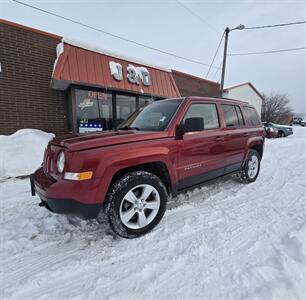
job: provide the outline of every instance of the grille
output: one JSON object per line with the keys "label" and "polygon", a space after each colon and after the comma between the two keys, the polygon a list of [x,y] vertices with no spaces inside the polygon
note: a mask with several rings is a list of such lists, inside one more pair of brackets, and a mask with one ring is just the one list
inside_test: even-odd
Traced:
{"label": "grille", "polygon": [[49,145],[45,150],[44,154],[43,165],[43,170],[46,175],[48,175],[49,171],[48,170],[48,166],[50,162],[49,163],[50,159],[50,158],[48,154],[49,150]]}

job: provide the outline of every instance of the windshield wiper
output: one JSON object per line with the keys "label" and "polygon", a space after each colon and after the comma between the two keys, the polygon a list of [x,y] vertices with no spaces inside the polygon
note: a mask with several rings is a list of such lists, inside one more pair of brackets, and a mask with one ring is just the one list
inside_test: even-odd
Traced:
{"label": "windshield wiper", "polygon": [[120,130],[135,130],[139,131],[141,129],[137,127],[124,126],[124,127],[117,128]]}

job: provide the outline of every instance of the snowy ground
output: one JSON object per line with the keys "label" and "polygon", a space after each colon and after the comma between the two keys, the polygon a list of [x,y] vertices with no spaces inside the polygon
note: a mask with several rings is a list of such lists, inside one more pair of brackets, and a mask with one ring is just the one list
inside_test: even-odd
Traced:
{"label": "snowy ground", "polygon": [[163,220],[153,232],[141,238],[133,240],[114,239],[105,222],[69,220],[64,216],[55,215],[37,206],[39,201],[37,197],[31,197],[28,180],[11,179],[0,182],[1,217],[0,222],[0,299],[7,299],[187,299],[266,300],[271,299],[284,300],[305,299],[306,291],[306,128],[294,127],[295,135],[285,138],[267,141],[261,173],[257,181],[249,185],[240,184],[229,178],[206,186],[172,200]]}

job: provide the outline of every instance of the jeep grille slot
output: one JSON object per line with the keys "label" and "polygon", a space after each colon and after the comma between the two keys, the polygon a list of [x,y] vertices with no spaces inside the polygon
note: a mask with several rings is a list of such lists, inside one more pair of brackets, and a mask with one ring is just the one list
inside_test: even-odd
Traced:
{"label": "jeep grille slot", "polygon": [[45,151],[44,155],[43,164],[43,170],[46,175],[48,174],[48,167],[49,161],[48,163],[49,158],[48,151],[49,153],[49,149],[48,147]]}

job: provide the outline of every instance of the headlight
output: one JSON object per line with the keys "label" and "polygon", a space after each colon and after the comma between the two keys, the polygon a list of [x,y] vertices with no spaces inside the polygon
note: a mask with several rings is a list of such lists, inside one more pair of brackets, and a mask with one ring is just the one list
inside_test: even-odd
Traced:
{"label": "headlight", "polygon": [[64,151],[61,151],[58,156],[57,161],[57,169],[59,173],[62,173],[64,168],[65,158]]}

